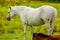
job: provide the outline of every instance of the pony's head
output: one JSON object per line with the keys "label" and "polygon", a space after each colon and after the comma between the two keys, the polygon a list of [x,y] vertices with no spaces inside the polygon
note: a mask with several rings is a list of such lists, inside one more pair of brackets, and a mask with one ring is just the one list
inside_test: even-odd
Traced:
{"label": "pony's head", "polygon": [[11,8],[13,7],[9,7],[8,12],[7,20],[10,21],[12,17],[15,13],[13,9]]}

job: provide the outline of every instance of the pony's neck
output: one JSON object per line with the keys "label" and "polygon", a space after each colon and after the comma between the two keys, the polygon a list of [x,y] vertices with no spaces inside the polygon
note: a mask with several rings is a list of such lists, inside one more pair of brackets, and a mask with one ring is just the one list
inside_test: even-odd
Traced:
{"label": "pony's neck", "polygon": [[24,13],[24,9],[23,8],[15,7],[16,9],[15,8],[15,12],[19,17],[23,11]]}

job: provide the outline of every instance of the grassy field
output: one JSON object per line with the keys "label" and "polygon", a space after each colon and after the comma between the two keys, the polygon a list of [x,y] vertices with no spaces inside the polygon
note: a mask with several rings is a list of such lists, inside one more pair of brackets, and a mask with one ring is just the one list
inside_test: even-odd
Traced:
{"label": "grassy field", "polygon": [[[4,6],[0,5],[0,40],[23,40],[23,38],[24,32],[22,31],[24,31],[23,28],[21,20],[20,21],[19,16],[15,15],[12,19],[11,21],[7,21],[6,19],[8,12],[8,7],[10,6]],[[36,2],[32,2],[27,4],[26,3],[24,4],[20,4],[20,7],[22,5],[26,6],[30,6],[31,7],[36,8],[43,5],[48,5],[52,6],[56,8],[58,12],[55,26],[54,34],[60,34],[60,3],[46,3]],[[43,26],[35,27],[34,28],[34,32],[41,33],[39,32],[43,33],[46,33],[47,31],[45,25],[41,25]],[[31,40],[31,36],[30,27],[28,25],[27,30],[27,40]]]}

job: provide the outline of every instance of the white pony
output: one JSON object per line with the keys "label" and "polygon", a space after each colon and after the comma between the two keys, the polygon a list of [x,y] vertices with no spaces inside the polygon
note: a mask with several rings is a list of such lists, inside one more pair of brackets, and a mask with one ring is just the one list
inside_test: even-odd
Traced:
{"label": "white pony", "polygon": [[[20,16],[23,23],[24,29],[24,40],[26,40],[26,26],[30,26],[31,28],[31,32],[33,35],[33,26],[39,26],[45,24],[46,24],[46,25],[48,32],[48,33],[50,36],[53,32],[54,27],[56,19],[57,13],[56,9],[54,7],[46,5],[45,5],[43,6],[42,6],[38,8],[33,8],[25,6],[13,6],[8,9],[8,15],[7,20],[9,20],[10,22],[10,20],[14,14],[16,14]],[[32,35],[32,37],[33,37],[33,36]]]}

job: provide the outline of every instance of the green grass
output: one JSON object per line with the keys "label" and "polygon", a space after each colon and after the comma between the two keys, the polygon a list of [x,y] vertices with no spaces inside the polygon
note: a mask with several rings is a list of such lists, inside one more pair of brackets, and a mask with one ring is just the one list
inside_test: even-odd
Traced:
{"label": "green grass", "polygon": [[[7,21],[6,18],[8,14],[8,7],[10,6],[3,6],[3,8],[0,4],[0,40],[23,40],[23,37],[24,33],[22,23],[19,17],[18,15],[17,17],[17,15],[13,17],[11,21]],[[54,34],[60,34],[60,3],[46,3],[36,2],[32,2],[30,3],[20,4],[20,7],[22,5],[26,6],[30,6],[31,7],[36,8],[43,5],[50,5],[56,8],[58,12],[57,18],[56,21]],[[34,32],[40,33],[38,32],[45,33],[47,32],[45,25],[41,25],[43,26],[40,26],[36,27],[38,26],[34,27]],[[30,27],[28,25],[27,30],[27,40],[31,40],[31,36]]]}

